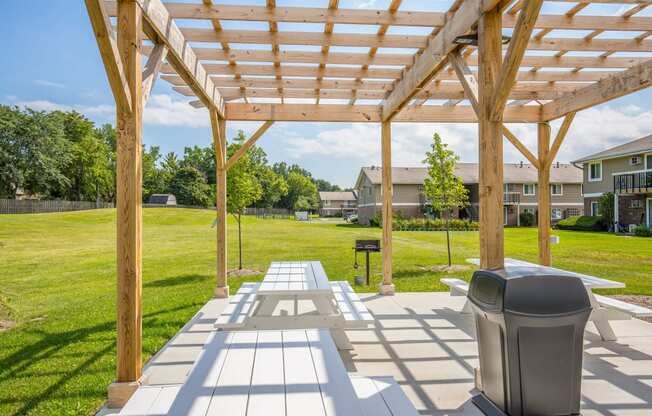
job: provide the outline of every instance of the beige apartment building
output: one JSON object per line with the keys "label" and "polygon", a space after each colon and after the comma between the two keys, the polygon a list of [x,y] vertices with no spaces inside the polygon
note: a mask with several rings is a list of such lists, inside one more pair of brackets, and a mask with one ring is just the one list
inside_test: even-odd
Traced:
{"label": "beige apartment building", "polygon": [[[504,217],[506,226],[520,226],[520,212],[531,212],[536,218],[538,202],[537,171],[531,164],[518,163],[504,165]],[[553,223],[567,217],[582,214],[584,206],[582,194],[582,170],[570,164],[555,163],[551,168],[551,219]],[[428,202],[423,191],[424,180],[427,176],[427,169],[423,167],[396,167],[392,169],[393,187],[393,211],[407,218],[424,216],[428,209]],[[358,214],[360,223],[368,225],[369,219],[382,210],[381,185],[382,167],[362,167],[355,185],[358,197]],[[478,163],[457,163],[456,172],[469,190],[470,206],[454,213],[456,217],[478,220],[479,191]]]}
{"label": "beige apartment building", "polygon": [[618,226],[618,230],[628,232],[630,228],[640,224],[646,224],[652,227],[652,135],[650,135],[579,159],[573,162],[583,168],[584,204],[585,212],[589,215],[601,215],[598,200],[604,193],[614,192],[615,203],[614,222]]}
{"label": "beige apartment building", "polygon": [[319,212],[320,216],[344,216],[357,213],[357,195],[352,191],[330,192],[321,191],[323,192],[319,192],[320,204]]}

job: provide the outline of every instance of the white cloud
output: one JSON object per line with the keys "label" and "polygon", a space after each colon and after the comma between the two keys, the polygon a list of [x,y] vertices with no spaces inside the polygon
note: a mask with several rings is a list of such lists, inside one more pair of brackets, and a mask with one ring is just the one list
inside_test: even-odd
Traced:
{"label": "white cloud", "polygon": [[49,87],[60,88],[64,88],[66,87],[65,84],[55,82],[46,80],[35,80],[34,82],[38,85]]}
{"label": "white cloud", "polygon": [[378,0],[367,0],[365,1],[364,1],[360,4],[357,7],[360,9],[367,8],[371,8],[371,7],[376,5],[376,1]]}
{"label": "white cloud", "polygon": [[189,105],[187,100],[174,99],[172,95],[163,94],[151,95],[144,111],[143,120],[144,124],[171,126],[202,127],[206,127],[210,126],[210,117],[205,109],[197,109]]}
{"label": "white cloud", "polygon": [[[652,130],[652,111],[644,111],[632,105],[616,108],[606,106],[586,110],[578,113],[558,154],[558,159],[563,162],[571,161],[583,156],[650,134]],[[337,159],[358,159],[361,165],[380,165],[380,133],[378,124],[354,124],[348,127],[321,131],[311,138],[301,135],[286,136],[283,140],[288,153],[293,158],[299,159],[309,156],[322,156]],[[432,136],[436,131],[442,138],[460,157],[461,161],[474,162],[478,160],[478,141],[476,124],[394,123],[392,127],[392,145],[393,161],[395,166],[409,166],[420,165],[432,141]],[[510,130],[536,155],[537,141],[536,124],[508,124]],[[510,143],[504,140],[504,160],[509,163],[526,160]],[[552,141],[562,120],[558,120],[552,123]]]}

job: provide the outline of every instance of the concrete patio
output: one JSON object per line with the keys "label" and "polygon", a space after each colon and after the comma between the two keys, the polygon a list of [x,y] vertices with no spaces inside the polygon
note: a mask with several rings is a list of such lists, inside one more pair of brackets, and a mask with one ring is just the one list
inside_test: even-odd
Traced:
{"label": "concrete patio", "polygon": [[[474,368],[478,366],[477,348],[471,316],[459,314],[466,298],[450,296],[442,292],[424,293],[400,293],[394,296],[365,295],[361,297],[376,319],[376,328],[347,331],[355,349],[341,353],[349,371],[368,376],[393,376],[422,415],[481,415],[469,401],[474,392]],[[582,416],[652,415],[652,324],[636,319],[626,321],[616,321],[612,323],[618,339],[617,343],[601,341],[593,325],[589,322],[585,336],[584,377],[582,388]],[[145,367],[143,379],[146,384],[154,385],[183,383],[216,320],[226,303],[226,299],[212,299],[197,314]],[[117,410],[102,409],[101,415],[117,414]],[[281,304],[277,313],[285,309],[291,310],[292,304]]]}

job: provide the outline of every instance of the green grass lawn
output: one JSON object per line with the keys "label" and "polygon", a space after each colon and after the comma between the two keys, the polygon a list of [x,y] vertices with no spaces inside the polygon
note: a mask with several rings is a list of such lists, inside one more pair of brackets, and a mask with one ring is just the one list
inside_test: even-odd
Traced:
{"label": "green grass lawn", "polygon": [[[50,415],[91,414],[105,401],[106,387],[114,378],[115,345],[115,210],[99,210],[83,212],[25,215],[0,215],[0,318],[16,321],[16,328],[0,333],[0,415],[29,414]],[[209,210],[145,209],[144,214],[143,346],[146,359],[159,349],[211,296],[215,277],[215,230],[210,227],[215,213]],[[356,273],[353,269],[353,243],[356,238],[380,237],[380,230],[316,221],[309,224],[291,221],[245,218],[244,249],[245,267],[264,271],[271,260],[321,260],[331,279],[352,279]],[[626,282],[627,289],[606,293],[652,294],[652,239],[613,236],[608,234],[556,231],[562,242],[553,247],[553,262],[555,266]],[[428,271],[429,266],[444,264],[446,257],[444,232],[395,232],[394,276],[398,291],[428,291],[445,290],[438,280],[445,274]],[[536,262],[536,229],[506,229],[506,255]],[[466,257],[478,257],[478,235],[474,232],[457,232],[452,235],[455,263],[462,264]],[[236,231],[234,223],[229,223],[229,267],[236,266]],[[380,279],[380,255],[374,253],[372,260],[374,282],[371,287],[357,288],[363,291],[374,291]],[[241,281],[254,279],[242,278],[229,281],[234,293]],[[469,279],[472,270],[454,275]]]}

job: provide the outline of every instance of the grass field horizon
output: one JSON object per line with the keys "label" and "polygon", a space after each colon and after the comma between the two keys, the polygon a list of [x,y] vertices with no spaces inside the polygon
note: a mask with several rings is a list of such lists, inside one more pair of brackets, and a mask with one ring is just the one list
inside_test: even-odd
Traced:
{"label": "grass field horizon", "polygon": [[[115,210],[104,210],[44,214],[0,215],[0,257],[3,265],[0,277],[0,320],[15,320],[15,327],[0,333],[0,414],[70,415],[91,414],[105,401],[107,385],[114,380],[115,362]],[[143,338],[144,360],[152,355],[211,297],[215,279],[215,229],[211,227],[215,214],[213,210],[171,209],[144,209],[143,246]],[[272,260],[320,260],[332,280],[352,280],[363,273],[363,258],[359,257],[361,269],[353,270],[353,245],[356,238],[379,238],[382,230],[320,221],[305,223],[288,220],[267,220],[247,216],[243,221],[244,267],[264,271]],[[552,246],[553,264],[557,267],[625,282],[627,288],[603,293],[652,295],[652,239],[555,230],[554,234],[560,236],[560,244]],[[432,271],[432,267],[446,263],[445,233],[441,232],[394,232],[394,275],[397,291],[431,291],[446,290],[438,279],[453,276],[468,279],[473,270],[448,274]],[[532,261],[537,259],[537,233],[535,228],[507,228],[505,232],[505,256]],[[478,256],[478,232],[453,232],[453,263],[464,264],[464,259]],[[229,217],[229,268],[237,267],[237,243],[235,222]],[[381,256],[372,254],[372,284],[355,290],[375,292],[380,279]],[[242,282],[261,279],[255,276],[230,279],[230,290],[234,293]]]}

